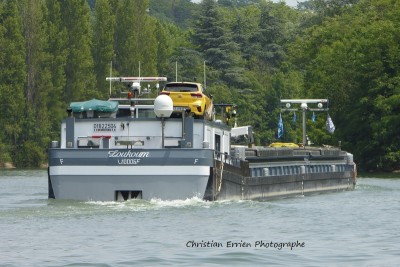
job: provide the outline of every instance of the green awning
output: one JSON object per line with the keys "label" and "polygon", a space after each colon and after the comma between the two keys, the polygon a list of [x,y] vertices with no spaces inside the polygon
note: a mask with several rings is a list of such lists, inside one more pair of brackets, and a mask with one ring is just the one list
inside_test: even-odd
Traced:
{"label": "green awning", "polygon": [[82,102],[72,102],[70,105],[72,112],[76,113],[94,110],[92,111],[107,112],[111,113],[118,110],[118,102],[112,101],[105,101],[94,99],[91,100]]}

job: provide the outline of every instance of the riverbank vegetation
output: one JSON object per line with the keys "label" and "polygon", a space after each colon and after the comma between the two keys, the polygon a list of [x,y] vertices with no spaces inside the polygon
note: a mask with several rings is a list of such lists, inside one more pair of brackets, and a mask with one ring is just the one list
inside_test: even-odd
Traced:
{"label": "riverbank vegetation", "polygon": [[[360,169],[368,171],[390,171],[400,169],[400,2],[393,0],[309,0],[292,9],[284,4],[261,0],[204,0],[199,4],[184,0],[73,0],[65,1],[43,0],[0,0],[0,165],[10,161],[18,167],[36,167],[46,162],[46,150],[51,140],[59,140],[60,122],[66,115],[65,110],[71,101],[80,101],[92,98],[108,99],[109,87],[104,77],[109,76],[111,61],[113,76],[138,76],[140,71],[141,76],[167,76],[173,81],[177,70],[178,80],[203,81],[205,64],[207,91],[213,95],[215,103],[237,103],[238,125],[254,125],[256,145],[266,145],[277,140],[277,127],[280,110],[279,100],[287,98],[329,98],[329,114],[335,123],[336,130],[332,135],[325,130],[326,114],[317,113],[315,121],[307,117],[307,134],[315,144],[339,145],[352,153]],[[293,120],[293,113],[282,113],[284,127],[283,142],[301,142],[301,119]]]}

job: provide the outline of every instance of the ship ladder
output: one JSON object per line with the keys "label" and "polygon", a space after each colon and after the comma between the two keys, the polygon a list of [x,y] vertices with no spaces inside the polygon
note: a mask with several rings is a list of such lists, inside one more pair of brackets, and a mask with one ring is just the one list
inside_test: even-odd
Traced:
{"label": "ship ladder", "polygon": [[224,166],[224,163],[221,159],[220,164],[220,168],[217,168],[217,162],[218,161],[214,160],[214,167],[215,165],[214,172],[214,178],[215,176],[214,183],[214,195],[213,197],[215,201],[216,199],[218,194],[220,193],[222,185],[223,170]]}
{"label": "ship ladder", "polygon": [[356,163],[353,163],[353,168],[351,173],[353,185],[353,187],[355,187],[357,180],[357,168]]}

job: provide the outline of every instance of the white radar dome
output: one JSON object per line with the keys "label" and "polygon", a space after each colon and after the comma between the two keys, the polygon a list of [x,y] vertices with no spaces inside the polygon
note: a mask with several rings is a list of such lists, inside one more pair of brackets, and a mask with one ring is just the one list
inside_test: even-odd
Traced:
{"label": "white radar dome", "polygon": [[171,98],[167,95],[160,95],[155,99],[154,104],[154,111],[157,117],[164,117],[164,118],[168,117],[172,114],[173,110],[173,102]]}

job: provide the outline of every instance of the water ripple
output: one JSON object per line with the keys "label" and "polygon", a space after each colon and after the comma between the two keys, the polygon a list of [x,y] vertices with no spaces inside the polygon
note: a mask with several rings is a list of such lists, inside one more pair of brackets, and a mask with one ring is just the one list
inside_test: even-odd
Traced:
{"label": "water ripple", "polygon": [[[49,266],[53,267],[66,266],[224,266],[397,266],[400,235],[398,230],[400,195],[400,179],[359,178],[356,190],[335,193],[283,199],[262,202],[254,201],[226,201],[210,202],[195,198],[180,201],[142,200],[132,200],[125,202],[92,202],[53,200],[47,199],[47,177],[45,171],[0,171],[0,249],[1,255],[0,266]],[[256,242],[277,244],[297,241],[304,242],[305,246],[291,249],[286,247],[279,249],[275,246],[255,247]],[[222,245],[211,247],[190,246],[190,244],[206,244],[210,242]],[[231,247],[227,244],[244,242],[252,245],[245,247]]]}

